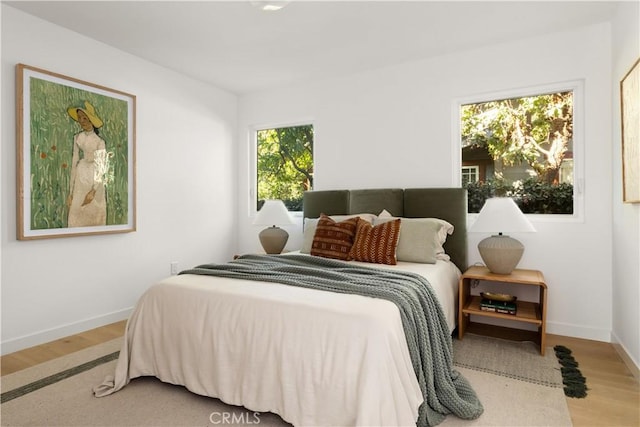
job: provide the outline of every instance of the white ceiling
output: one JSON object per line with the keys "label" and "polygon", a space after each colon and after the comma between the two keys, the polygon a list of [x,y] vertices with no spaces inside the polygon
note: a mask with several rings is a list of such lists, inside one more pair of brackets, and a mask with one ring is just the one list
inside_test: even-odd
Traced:
{"label": "white ceiling", "polygon": [[11,6],[165,67],[238,94],[262,90],[298,82],[327,78],[511,40],[549,33],[609,20],[615,6],[614,2],[572,1],[511,2],[413,1],[316,1],[294,0],[278,12],[265,12],[251,5],[251,1],[3,1]]}

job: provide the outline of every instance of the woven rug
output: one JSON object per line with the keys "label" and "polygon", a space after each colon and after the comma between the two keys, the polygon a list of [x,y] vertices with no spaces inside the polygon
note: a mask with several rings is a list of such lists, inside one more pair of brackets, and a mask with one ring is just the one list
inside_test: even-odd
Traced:
{"label": "woven rug", "polygon": [[[154,378],[138,378],[116,394],[102,398],[94,398],[90,389],[115,371],[115,357],[122,343],[120,338],[13,374],[2,377],[1,426],[212,426],[221,424],[274,426],[290,426],[275,414],[254,412],[241,407],[229,406],[217,399],[195,395],[182,387],[163,383]],[[547,349],[546,357],[541,357],[532,343],[516,343],[467,334],[462,342],[454,339],[455,366],[471,383],[486,409],[478,420],[465,421],[449,415],[441,426],[571,426],[571,421],[567,407],[558,366],[552,349]]]}
{"label": "woven rug", "polygon": [[499,339],[466,333],[463,340],[454,339],[454,366],[490,373],[496,375],[545,386],[559,388],[563,387],[561,367],[553,350],[545,348],[545,355],[541,357],[538,345],[528,341],[521,342]]}

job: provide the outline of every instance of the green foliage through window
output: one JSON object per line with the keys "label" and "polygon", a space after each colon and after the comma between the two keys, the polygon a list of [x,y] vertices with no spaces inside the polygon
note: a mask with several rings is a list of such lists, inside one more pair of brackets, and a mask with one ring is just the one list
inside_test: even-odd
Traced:
{"label": "green foliage through window", "polygon": [[314,136],[313,125],[296,126],[257,130],[257,203],[256,207],[258,210],[266,199],[281,199],[290,211],[302,211],[302,198],[304,191],[313,189],[313,150]]}
{"label": "green foliage through window", "polygon": [[468,213],[478,213],[484,204],[487,198],[497,196],[512,197],[524,214],[573,214],[573,185],[568,183],[550,184],[534,178],[530,178],[523,181],[510,185],[502,180],[495,180],[471,182],[466,185],[468,192]]}
{"label": "green foliage through window", "polygon": [[[462,182],[469,192],[469,212],[478,212],[487,197],[504,195],[514,197],[524,213],[573,214],[573,90],[471,104],[461,105]],[[479,172],[473,176],[467,174],[473,167]]]}

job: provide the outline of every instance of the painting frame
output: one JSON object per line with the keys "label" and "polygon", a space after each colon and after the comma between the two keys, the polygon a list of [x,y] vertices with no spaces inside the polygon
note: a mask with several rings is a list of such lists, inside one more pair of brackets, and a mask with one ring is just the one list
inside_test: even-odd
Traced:
{"label": "painting frame", "polygon": [[640,203],[640,58],[638,58],[625,75],[620,82],[621,122],[622,160],[623,200],[624,203]]}
{"label": "painting frame", "polygon": [[16,64],[16,118],[17,240],[26,240],[132,232],[136,231],[136,99],[135,95],[28,65]]}

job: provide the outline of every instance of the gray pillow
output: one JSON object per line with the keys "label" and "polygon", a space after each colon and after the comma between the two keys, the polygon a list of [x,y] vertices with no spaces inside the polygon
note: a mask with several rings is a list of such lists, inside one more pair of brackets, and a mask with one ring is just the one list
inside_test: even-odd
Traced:
{"label": "gray pillow", "polygon": [[[435,218],[401,218],[401,225],[398,246],[396,251],[397,261],[434,264],[439,259],[448,259],[443,247],[447,234],[453,233],[453,226],[447,222],[443,220]],[[374,220],[374,225],[392,220],[397,218],[386,216],[379,216]]]}

